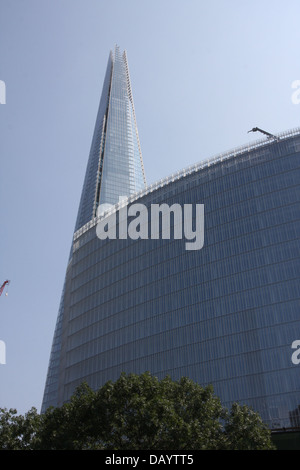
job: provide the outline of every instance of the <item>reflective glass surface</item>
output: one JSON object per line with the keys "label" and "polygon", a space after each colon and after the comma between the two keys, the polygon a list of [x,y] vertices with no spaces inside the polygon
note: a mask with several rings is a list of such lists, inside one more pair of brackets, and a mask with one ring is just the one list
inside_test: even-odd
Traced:
{"label": "reflective glass surface", "polygon": [[212,383],[216,393],[228,407],[234,401],[250,404],[271,427],[291,427],[299,419],[300,391],[300,366],[292,363],[292,342],[300,338],[299,300],[300,296],[300,248],[299,241],[300,219],[300,136],[272,143],[210,166],[155,190],[135,201],[151,209],[151,204],[205,204],[205,236],[203,249],[196,251],[185,250],[186,239],[98,240],[95,226],[86,231],[76,240],[66,279],[60,334],[60,351],[47,379],[53,378],[52,387],[46,387],[43,406],[68,400],[77,385],[84,380],[97,389],[108,380],[116,380],[122,371],[139,373],[149,371],[161,378],[168,374],[175,379],[185,375],[204,385]]}
{"label": "reflective glass surface", "polygon": [[93,218],[96,214],[99,203],[116,204],[119,200],[119,196],[128,196],[144,188],[146,183],[136,121],[126,53],[121,54],[118,46],[116,46],[114,55],[110,53],[91,146],[75,229],[77,230]]}
{"label": "reflective glass surface", "polygon": [[[91,146],[75,227],[75,232],[96,216],[98,204],[114,204],[119,201],[119,196],[128,196],[144,188],[146,183],[137,127],[126,52],[121,54],[117,45],[114,54],[110,52]],[[57,371],[62,343],[62,324],[65,307],[65,287],[62,295],[49,363],[45,393],[48,398],[47,403],[53,405],[57,404],[57,386],[59,379]],[[65,285],[67,282],[70,264],[67,270]],[[72,256],[71,248],[70,261]]]}

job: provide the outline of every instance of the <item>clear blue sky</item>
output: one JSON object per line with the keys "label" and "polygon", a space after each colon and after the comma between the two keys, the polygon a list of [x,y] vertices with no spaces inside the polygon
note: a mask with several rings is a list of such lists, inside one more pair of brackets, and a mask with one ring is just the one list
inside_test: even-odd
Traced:
{"label": "clear blue sky", "polygon": [[179,0],[0,0],[0,79],[6,82],[6,105],[0,105],[0,172],[1,218],[0,281],[11,280],[7,295],[0,296],[0,339],[6,343],[7,363],[0,366],[0,407],[13,407],[23,414],[33,406],[40,410],[52,340],[75,220],[109,51],[117,44],[127,51],[138,125],[147,179],[149,183],[191,164],[218,153],[260,138],[259,134],[246,134],[255,125],[274,133],[300,126],[300,106],[292,103],[292,81],[300,80],[299,41],[300,0]]}

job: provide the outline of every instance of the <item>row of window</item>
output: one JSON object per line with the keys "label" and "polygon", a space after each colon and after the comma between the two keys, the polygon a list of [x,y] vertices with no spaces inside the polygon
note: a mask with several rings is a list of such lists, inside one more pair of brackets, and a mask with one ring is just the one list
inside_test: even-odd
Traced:
{"label": "row of window", "polygon": [[[261,265],[258,269],[246,270],[240,263],[239,268],[239,272],[235,273],[230,271],[231,265],[224,262],[213,270],[211,266],[205,266],[187,271],[182,263],[182,270],[178,269],[175,273],[163,278],[159,274],[156,278],[155,274],[160,268],[145,270],[135,275],[127,276],[126,269],[120,274],[121,278],[118,282],[109,283],[110,278],[106,279],[105,272],[101,278],[97,276],[92,280],[86,283],[86,279],[82,279],[83,285],[71,294],[71,304],[73,305],[98,292],[102,297],[102,302],[110,301],[117,296],[121,296],[129,293],[138,298],[139,294],[148,296],[145,291],[149,293],[154,290],[157,297],[184,289],[199,289],[202,300],[207,300],[206,290],[210,290],[211,298],[227,295],[240,292],[260,286],[264,286],[297,278],[300,271],[300,253],[298,253],[298,258],[276,264]],[[216,273],[220,274],[220,277],[216,276]]]}
{"label": "row of window", "polygon": [[[95,287],[88,287],[91,292],[96,289],[104,288],[116,282],[123,281],[138,272],[140,277],[127,280],[132,284],[133,288],[159,280],[179,272],[191,275],[187,272],[194,268],[199,270],[202,274],[200,281],[207,281],[255,268],[276,263],[281,261],[299,257],[298,231],[300,227],[300,222],[290,224],[285,224],[269,231],[261,231],[243,238],[236,238],[221,244],[212,246],[210,243],[195,255],[191,256],[191,253],[183,249],[176,252],[176,246],[181,246],[178,241],[161,244],[159,241],[154,241],[151,246],[158,244],[157,250],[142,254],[139,245],[133,250],[134,246],[126,248],[107,259],[101,262],[93,253],[73,267],[72,292],[97,278]],[[286,214],[290,214],[287,209]]]}
{"label": "row of window", "polygon": [[[195,289],[183,289],[171,292],[167,292],[160,297],[157,296],[156,285],[151,285],[149,289],[139,290],[121,296],[117,296],[111,300],[106,302],[105,295],[105,290],[90,296],[77,304],[70,307],[70,319],[75,318],[95,308],[100,308],[104,317],[108,317],[117,313],[132,309],[137,306],[143,310],[149,302],[152,309],[157,308],[153,313],[162,313],[183,308],[190,306],[197,306],[206,318],[214,317],[219,312],[236,312],[244,310],[263,307],[263,306],[296,299],[300,297],[300,288],[298,280],[290,280],[290,281],[252,289],[226,296],[221,296],[217,298],[209,295],[213,293],[212,289],[207,291]],[[106,297],[111,297],[109,293]]]}
{"label": "row of window", "polygon": [[[271,363],[284,367],[291,365],[291,345],[295,338],[295,332],[299,323],[298,321],[274,325],[270,324],[265,328],[258,328],[253,314],[254,320],[250,318],[246,322],[242,323],[238,315],[234,317],[239,327],[228,328],[228,323],[222,322],[222,327],[217,327],[211,322],[197,322],[177,327],[163,330],[163,325],[160,326],[161,333],[152,332],[151,326],[147,331],[146,324],[151,325],[150,322],[139,323],[117,328],[105,335],[101,330],[101,326],[91,327],[80,330],[77,334],[70,334],[67,345],[69,357],[69,365],[94,355],[109,352],[113,355],[115,349],[123,348],[122,356],[126,362],[131,359],[158,353],[174,353],[174,359],[178,349],[184,346],[188,346],[187,357],[199,357],[204,363],[219,357],[224,358],[228,356],[242,354],[252,351],[272,350],[271,355],[275,357],[274,362],[262,361],[261,370],[271,370]],[[287,346],[289,354],[284,356],[279,360],[275,350],[283,346]],[[181,359],[176,358],[176,363],[188,361],[183,355]],[[232,330],[240,330],[232,334]],[[170,367],[173,362],[170,358]],[[268,364],[266,369],[263,364]]]}
{"label": "row of window", "polygon": [[[91,268],[99,262],[98,274],[107,273],[115,268],[122,269],[122,264],[124,264],[128,275],[132,275],[138,270],[140,271],[152,265],[165,263],[172,259],[182,255],[185,265],[189,266],[192,258],[197,259],[197,265],[202,266],[205,264],[239,255],[239,256],[257,250],[266,249],[274,244],[287,243],[291,240],[298,238],[300,221],[288,223],[289,218],[294,218],[297,214],[297,206],[292,206],[286,209],[285,215],[283,215],[283,225],[260,230],[254,233],[233,237],[218,243],[214,243],[214,238],[212,234],[206,233],[203,247],[201,250],[190,252],[185,249],[186,239],[172,241],[172,240],[111,240],[107,243],[97,238],[95,232],[93,242],[79,250],[80,251],[88,248],[93,251],[85,254],[81,261],[75,264],[73,259],[73,277],[75,277],[84,271]],[[94,250],[92,249],[101,243],[103,245],[102,249]],[[107,251],[109,252],[114,251],[114,253],[103,259]]]}
{"label": "row of window", "polygon": [[[186,258],[191,257],[190,253],[177,257],[170,266],[170,276],[162,278],[160,272],[168,273],[161,268],[163,262],[155,251],[150,254],[151,261],[155,268],[146,269],[148,262],[143,265],[141,258],[127,264],[122,258],[112,259],[110,264],[106,263],[94,270],[95,276],[94,280],[86,277],[85,273],[81,274],[81,278],[78,282],[81,287],[72,293],[72,300],[73,304],[101,289],[103,290],[103,301],[107,301],[116,296],[145,287],[149,290],[155,288],[157,296],[195,284],[203,285],[204,288],[209,288],[209,282],[213,281],[217,288],[221,288],[222,279],[227,278],[236,292],[248,287],[243,284],[249,282],[253,287],[253,277],[262,276],[262,267],[266,266],[266,278],[263,283],[276,282],[287,279],[283,269],[281,277],[276,274],[276,268],[275,264],[280,256],[275,256],[268,265],[265,257],[262,258],[261,264],[256,272],[251,270],[247,273],[246,267],[240,262],[248,255],[250,259],[253,250],[264,245],[268,246],[271,242],[267,232],[264,237],[252,236],[247,239],[233,240],[231,244],[221,245],[218,251],[219,261],[215,253],[209,251],[210,258],[200,254],[194,270],[187,269]],[[300,221],[296,226],[288,224],[282,226],[282,231],[278,231],[272,234],[272,238],[283,243],[291,236],[297,241],[297,227],[300,231]],[[293,254],[294,260],[289,262],[293,275],[297,276],[299,271],[299,249],[296,244],[296,249]],[[114,282],[114,275],[118,269],[118,280]],[[145,268],[139,271],[139,261]],[[239,253],[243,253],[242,259],[238,260]],[[255,263],[255,258],[253,262],[247,262],[250,266]],[[230,260],[230,256],[234,257],[232,264]],[[113,269],[113,276],[108,274]],[[277,244],[278,251],[282,245]],[[217,263],[208,265],[209,261]],[[223,294],[230,293],[226,289]],[[273,254],[270,249],[268,255]],[[220,275],[218,280],[216,273]],[[115,265],[111,264],[115,260]],[[254,253],[253,258],[257,255]],[[235,269],[231,270],[234,265]]]}
{"label": "row of window", "polygon": [[[242,359],[247,361],[246,356],[241,358],[237,356],[212,361],[205,365],[199,362],[199,358],[190,356],[188,365],[179,366],[181,354],[185,356],[186,348],[182,348],[178,353],[178,361],[173,369],[170,365],[175,364],[170,354],[154,354],[150,357],[138,359],[133,359],[127,363],[121,357],[119,352],[119,362],[114,365],[111,356],[105,355],[94,356],[89,360],[81,361],[76,365],[66,368],[65,383],[74,382],[81,377],[86,378],[91,374],[95,376],[94,380],[99,382],[97,388],[102,385],[108,380],[116,380],[122,371],[139,373],[149,370],[155,375],[162,377],[168,374],[172,376],[187,376],[204,386],[213,383],[215,393],[225,402],[233,401],[246,400],[261,397],[272,397],[272,395],[287,394],[292,391],[300,402],[300,379],[296,368],[292,367],[265,372],[261,372],[259,354],[252,355],[254,373],[248,373]],[[235,367],[237,375],[232,375]],[[267,358],[271,360],[271,355]],[[233,364],[237,363],[238,367]]]}
{"label": "row of window", "polygon": [[[97,289],[108,287],[117,282],[124,281],[125,279],[135,275],[138,270],[139,275],[134,278],[132,282],[136,288],[150,283],[155,281],[157,282],[178,273],[182,273],[189,278],[189,282],[196,282],[199,276],[198,282],[205,282],[266,266],[281,262],[285,260],[297,259],[300,255],[300,250],[298,238],[296,239],[279,244],[272,245],[256,250],[217,260],[211,262],[206,253],[200,258],[187,256],[183,253],[179,253],[172,259],[163,260],[162,262],[155,264],[152,256],[143,256],[125,263],[121,263],[112,268],[107,266],[107,262],[94,264],[86,267],[85,272],[74,276],[72,279],[71,290],[74,292],[85,284],[94,282]],[[122,257],[121,253],[118,257]]]}
{"label": "row of window", "polygon": [[214,306],[214,310],[210,311],[206,306],[189,305],[159,314],[159,300],[109,315],[104,309],[97,308],[87,311],[85,315],[77,316],[70,320],[68,332],[70,339],[80,337],[92,339],[109,334],[119,329],[131,328],[136,331],[150,335],[159,334],[173,329],[186,327],[197,323],[205,338],[209,339],[230,334],[235,334],[245,330],[262,329],[283,324],[296,322],[299,318],[299,312],[300,302],[298,298],[287,302],[268,305],[258,308],[234,312],[230,304],[220,301],[211,302],[209,306]]}
{"label": "row of window", "polygon": [[[232,236],[237,236],[247,231],[248,227],[252,229],[263,227],[271,223],[280,223],[282,219],[282,212],[285,212],[284,205],[292,207],[287,207],[287,213],[286,217],[290,216],[299,218],[299,189],[293,186],[275,194],[273,193],[262,199],[255,199],[249,200],[239,203],[222,211],[210,212],[210,204],[205,204],[205,211],[204,222],[206,239],[205,244],[211,241],[210,235],[224,237],[223,233],[227,233]],[[96,228],[94,227],[81,238],[94,238],[92,244],[86,244],[74,253],[73,260],[74,264],[94,250],[99,250],[100,247],[105,244],[105,251],[97,256],[105,257],[110,255],[117,247],[113,244],[108,244],[96,238],[95,233]],[[210,232],[211,228],[215,231]]]}

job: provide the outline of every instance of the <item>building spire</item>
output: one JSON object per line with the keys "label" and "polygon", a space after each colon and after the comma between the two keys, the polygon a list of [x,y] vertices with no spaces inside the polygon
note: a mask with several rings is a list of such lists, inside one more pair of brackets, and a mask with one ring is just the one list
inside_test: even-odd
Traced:
{"label": "building spire", "polygon": [[145,174],[135,112],[126,51],[121,54],[117,44],[114,53],[110,51],[94,132],[78,214],[75,230],[76,231],[96,216],[98,204],[116,204],[119,200],[119,196],[128,196],[146,187]]}
{"label": "building spire", "polygon": [[[121,55],[117,45],[114,54],[110,52],[91,145],[75,228],[75,232],[96,216],[98,205],[104,203],[114,204],[119,202],[119,196],[128,196],[146,187],[146,182],[138,133],[126,54]],[[68,315],[69,289],[72,270],[73,245],[72,244],[66,275],[52,346],[42,407],[42,412],[50,405],[56,406],[59,401],[62,391],[59,386],[60,376],[60,364],[59,360],[63,346],[62,338],[65,319]]]}

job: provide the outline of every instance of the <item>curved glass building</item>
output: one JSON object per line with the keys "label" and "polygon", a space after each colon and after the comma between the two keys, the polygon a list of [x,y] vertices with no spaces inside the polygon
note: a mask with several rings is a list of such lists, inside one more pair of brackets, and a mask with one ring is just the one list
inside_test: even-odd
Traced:
{"label": "curved glass building", "polygon": [[[115,204],[105,212],[95,212],[99,191],[93,193],[90,215],[76,226],[51,353],[42,411],[51,405],[58,406],[69,399],[77,385],[86,380],[95,390],[109,380],[116,380],[122,372],[140,373],[148,371],[161,378],[168,374],[174,379],[187,376],[203,385],[212,384],[216,393],[228,408],[234,400],[252,406],[273,429],[300,425],[300,355],[296,348],[300,339],[300,244],[300,128],[266,138],[202,162],[150,186],[116,194],[127,198]],[[143,185],[142,159],[136,158],[130,168],[138,168],[139,182]],[[159,215],[155,222],[153,216],[154,208]],[[108,153],[103,160],[103,178],[106,160]]]}

